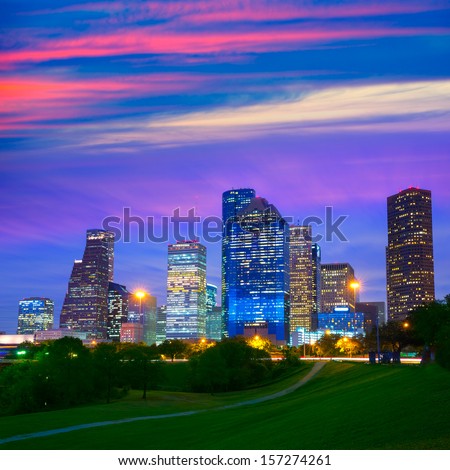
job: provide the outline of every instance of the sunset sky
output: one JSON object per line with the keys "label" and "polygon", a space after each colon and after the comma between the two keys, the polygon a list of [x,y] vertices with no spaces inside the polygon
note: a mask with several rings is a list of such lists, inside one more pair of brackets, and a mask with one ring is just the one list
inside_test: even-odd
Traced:
{"label": "sunset sky", "polygon": [[[193,206],[200,217],[221,216],[221,192],[232,188],[252,187],[284,214],[301,221],[308,216],[324,217],[326,206],[333,206],[334,216],[349,216],[340,228],[349,241],[321,241],[323,262],[350,262],[362,283],[361,300],[370,301],[385,300],[386,197],[412,185],[432,191],[436,292],[438,299],[450,292],[450,5],[447,0],[372,1],[232,0],[87,1],[1,0],[0,89],[0,202],[2,221],[0,228],[0,331],[15,332],[19,299],[35,295],[55,299],[56,326],[74,259],[82,258],[86,228],[101,228],[104,217],[121,216],[125,207],[141,218],[169,216],[179,207],[183,215]],[[144,288],[165,302],[167,243],[139,243],[134,229],[130,243],[117,242],[115,280],[131,289]],[[208,244],[208,281],[220,286],[220,243]],[[323,227],[314,227],[314,233],[324,233]]]}

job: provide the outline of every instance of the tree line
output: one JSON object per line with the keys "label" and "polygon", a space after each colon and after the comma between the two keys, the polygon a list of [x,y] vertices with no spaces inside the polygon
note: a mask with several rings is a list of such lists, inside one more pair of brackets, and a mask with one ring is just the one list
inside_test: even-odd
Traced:
{"label": "tree line", "polygon": [[179,340],[166,341],[158,346],[154,345],[117,343],[100,343],[91,348],[85,347],[80,339],[65,337],[61,339],[40,344],[23,343],[16,352],[16,357],[21,359],[0,371],[0,414],[14,414],[65,408],[103,401],[108,403],[113,399],[121,398],[131,389],[142,391],[142,398],[146,400],[148,390],[161,388],[164,384],[168,365],[162,358],[173,362],[177,357],[189,357],[187,380],[184,390],[214,393],[221,391],[239,390],[275,376],[287,366],[291,367],[295,361],[288,361],[281,365],[273,366],[270,354],[265,350],[252,347],[242,338],[229,339],[216,343],[199,342],[191,346]]}

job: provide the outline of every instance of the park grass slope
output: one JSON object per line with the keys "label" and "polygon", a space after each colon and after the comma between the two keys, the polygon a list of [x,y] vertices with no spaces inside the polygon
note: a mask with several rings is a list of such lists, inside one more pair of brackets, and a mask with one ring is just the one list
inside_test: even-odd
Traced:
{"label": "park grass slope", "polygon": [[[239,394],[223,394],[213,397],[202,394],[191,394],[154,392],[152,405],[134,400],[127,410],[133,416],[165,412],[169,409],[180,411],[210,408],[209,410],[195,415],[114,425],[9,443],[0,447],[4,449],[319,449],[448,449],[450,445],[450,373],[437,366],[375,366],[347,363],[329,363],[316,377],[294,392],[274,400],[227,410],[214,410],[218,406],[239,401]],[[1,437],[18,434],[14,420],[26,419],[27,432],[33,427],[33,420],[42,421],[46,414],[40,413],[24,417],[0,418]],[[78,408],[78,417],[89,409],[93,421],[99,421],[99,409],[108,420],[112,415],[123,418],[126,411],[120,413],[114,407],[128,408],[121,402],[107,406]],[[242,400],[275,392],[293,383],[291,379],[262,389],[242,393]],[[78,423],[73,410],[64,410],[53,416],[66,426]],[[168,405],[174,395],[178,398],[175,408]]]}

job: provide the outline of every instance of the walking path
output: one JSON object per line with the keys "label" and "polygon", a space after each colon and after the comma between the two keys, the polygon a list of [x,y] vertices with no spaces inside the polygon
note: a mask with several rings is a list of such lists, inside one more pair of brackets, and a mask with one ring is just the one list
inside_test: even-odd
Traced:
{"label": "walking path", "polygon": [[295,384],[285,389],[270,395],[265,396],[246,401],[209,409],[196,410],[169,414],[146,416],[107,421],[82,424],[68,427],[32,433],[13,436],[6,438],[0,440],[0,445],[12,442],[48,436],[76,431],[85,429],[133,422],[147,420],[152,420],[186,416],[202,413],[208,411],[215,411],[235,408],[243,406],[256,404],[281,397],[291,393],[309,381],[322,369],[325,363],[316,363],[308,374]]}

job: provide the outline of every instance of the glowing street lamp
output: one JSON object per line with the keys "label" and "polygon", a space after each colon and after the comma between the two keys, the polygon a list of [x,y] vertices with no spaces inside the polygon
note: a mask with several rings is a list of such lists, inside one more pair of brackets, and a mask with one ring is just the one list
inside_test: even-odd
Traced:
{"label": "glowing street lamp", "polygon": [[146,292],[141,290],[137,291],[133,294],[139,299],[139,320],[142,321],[142,299],[146,296]]}

